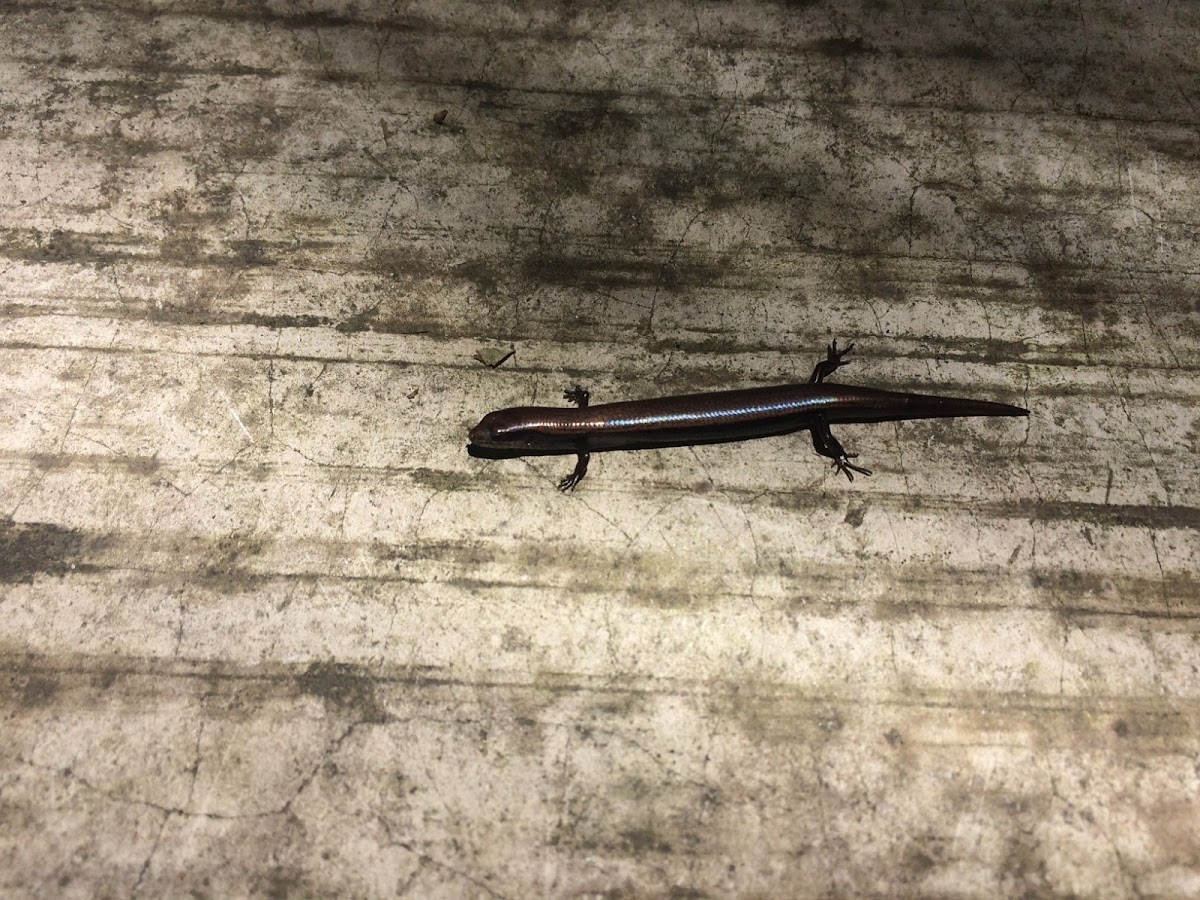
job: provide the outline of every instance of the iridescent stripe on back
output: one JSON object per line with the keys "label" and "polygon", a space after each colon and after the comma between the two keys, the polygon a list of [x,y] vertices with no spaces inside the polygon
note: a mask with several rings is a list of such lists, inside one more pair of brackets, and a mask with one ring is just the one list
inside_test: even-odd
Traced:
{"label": "iridescent stripe on back", "polygon": [[655,408],[638,408],[642,403],[619,403],[595,407],[588,411],[595,414],[594,425],[605,430],[635,430],[640,428],[685,427],[701,427],[712,424],[729,424],[748,421],[760,421],[804,414],[830,405],[831,398],[828,391],[815,392],[809,396],[783,395],[753,397],[754,392],[747,391],[738,403],[716,403],[712,397],[678,398],[654,404]]}

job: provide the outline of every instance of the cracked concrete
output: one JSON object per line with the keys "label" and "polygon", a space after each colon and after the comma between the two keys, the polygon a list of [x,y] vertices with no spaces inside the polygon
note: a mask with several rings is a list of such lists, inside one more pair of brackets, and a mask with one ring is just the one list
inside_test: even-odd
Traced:
{"label": "cracked concrete", "polygon": [[[10,0],[0,16],[0,888],[6,896],[403,894],[408,896],[1193,895],[1200,891],[1198,399],[1200,168],[1200,11],[1186,4],[864,3],[414,4],[320,0],[65,3]],[[566,459],[475,460],[464,453],[465,430],[490,408],[558,400],[576,382],[596,401],[797,380],[833,337],[858,344],[847,382],[1021,402],[1031,419],[845,426],[838,437],[876,473],[849,486],[813,455],[806,437],[598,456],[574,496],[555,492]],[[482,345],[516,348],[496,370],[475,360]]]}

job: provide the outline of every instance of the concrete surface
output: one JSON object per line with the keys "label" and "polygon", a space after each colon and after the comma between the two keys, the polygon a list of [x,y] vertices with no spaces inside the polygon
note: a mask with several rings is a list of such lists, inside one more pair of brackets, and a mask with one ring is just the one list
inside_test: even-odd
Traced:
{"label": "concrete surface", "polygon": [[[1200,341],[1200,6],[1177,3],[648,2],[479,4],[217,0],[5,0],[0,15],[0,884],[4,896],[402,896],[1195,895],[1200,892],[1198,345]],[[603,400],[803,378],[832,336],[860,347],[843,380],[1025,403],[1032,418],[844,427],[837,434],[877,474],[849,485],[814,456],[805,435],[744,444],[599,456],[574,496],[553,490],[569,459],[475,460],[464,453],[465,429],[492,407],[557,399],[576,380]],[[515,356],[495,371],[473,359],[481,348],[515,346]]]}

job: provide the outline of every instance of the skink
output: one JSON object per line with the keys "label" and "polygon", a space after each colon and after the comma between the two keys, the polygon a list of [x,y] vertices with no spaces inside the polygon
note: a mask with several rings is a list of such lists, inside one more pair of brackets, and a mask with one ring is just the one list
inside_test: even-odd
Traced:
{"label": "skink", "polygon": [[732,441],[809,430],[817,453],[832,460],[832,466],[852,480],[854,471],[867,476],[872,472],[851,462],[858,455],[848,453],[830,431],[830,423],[859,423],[926,418],[981,416],[1028,416],[1027,409],[997,402],[916,394],[825,383],[825,379],[843,365],[854,344],[839,350],[834,340],[806,383],[589,405],[589,393],[577,387],[563,394],[577,408],[513,407],[488,413],[469,433],[471,455],[494,458],[549,453],[576,453],[578,458],[573,472],[558,483],[559,490],[572,491],[586,475],[591,451],[637,449]]}

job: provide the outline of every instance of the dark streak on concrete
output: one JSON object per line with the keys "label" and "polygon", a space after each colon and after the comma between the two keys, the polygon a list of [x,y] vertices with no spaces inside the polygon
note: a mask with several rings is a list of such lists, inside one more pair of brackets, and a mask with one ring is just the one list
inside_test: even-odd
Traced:
{"label": "dark streak on concrete", "polygon": [[237,317],[237,324],[244,324],[277,329],[305,328],[324,327],[333,324],[331,319],[323,316],[309,315],[267,315],[255,313],[247,313]]}
{"label": "dark streak on concrete", "polygon": [[1070,261],[1056,259],[1043,255],[1036,255],[1027,264],[1027,270],[1042,302],[1047,307],[1081,315],[1086,323],[1102,320],[1104,309],[1103,300],[1113,292],[1110,286],[1079,265]]}
{"label": "dark streak on concrete", "polygon": [[295,682],[300,692],[319,698],[338,711],[351,714],[356,720],[371,723],[380,723],[387,720],[386,709],[376,696],[375,679],[361,667],[350,664],[329,662],[314,662],[307,667],[304,672],[296,677]]}
{"label": "dark streak on concrete", "polygon": [[860,36],[852,37],[835,37],[818,40],[811,45],[819,52],[836,58],[840,58],[869,55],[874,55],[878,53],[878,49],[868,43]]}
{"label": "dark streak on concrete", "polygon": [[548,253],[527,255],[522,264],[521,273],[527,280],[540,284],[612,288],[631,286],[654,287],[673,289],[685,285],[718,285],[722,277],[728,274],[728,268],[721,265],[719,260],[702,263],[671,263],[650,259],[641,259],[631,256],[589,256]]}
{"label": "dark streak on concrete", "polygon": [[51,704],[59,692],[59,683],[57,679],[36,675],[25,678],[20,697],[21,704],[26,707],[38,707],[47,706]]}
{"label": "dark streak on concrete", "polygon": [[0,519],[0,583],[31,583],[36,576],[62,576],[75,569],[85,552],[96,547],[98,541],[77,531],[46,523],[15,523],[9,519]]}

